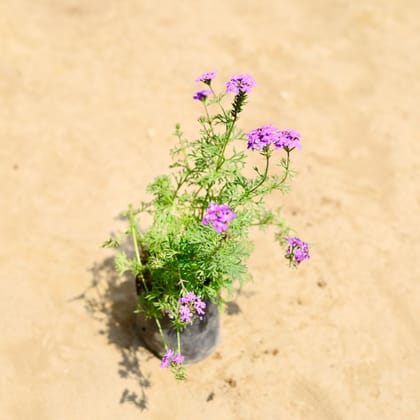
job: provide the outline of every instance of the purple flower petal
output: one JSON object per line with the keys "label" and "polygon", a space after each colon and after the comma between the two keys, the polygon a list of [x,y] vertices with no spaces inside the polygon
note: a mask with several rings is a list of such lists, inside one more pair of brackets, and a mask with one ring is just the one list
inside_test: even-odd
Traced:
{"label": "purple flower petal", "polygon": [[198,91],[193,97],[193,99],[201,101],[205,101],[207,98],[212,92],[209,90],[200,90],[202,91]]}
{"label": "purple flower petal", "polygon": [[286,255],[285,256],[292,264],[297,265],[301,263],[304,259],[310,259],[309,250],[309,244],[296,237],[285,237],[289,245],[286,251]]}
{"label": "purple flower petal", "polygon": [[194,304],[194,308],[197,314],[202,316],[202,315],[206,314],[205,313],[204,309],[206,308],[206,303],[202,301],[198,296]]}
{"label": "purple flower petal", "polygon": [[248,149],[261,151],[266,147],[272,144],[277,149],[284,148],[290,150],[294,148],[301,148],[300,140],[301,136],[297,131],[292,129],[280,130],[270,124],[267,124],[253,130],[247,134],[248,140]]}
{"label": "purple flower petal", "polygon": [[248,149],[255,150],[261,150],[265,147],[271,144],[276,142],[279,136],[280,130],[270,124],[266,124],[252,131],[247,134],[248,140]]}
{"label": "purple flower petal", "polygon": [[228,229],[228,223],[233,219],[237,217],[235,213],[231,211],[229,205],[224,204],[220,205],[211,202],[208,206],[206,213],[202,221],[203,224],[207,224],[211,222],[216,232],[220,233]]}
{"label": "purple flower petal", "polygon": [[168,349],[162,358],[161,365],[162,368],[167,368],[170,366],[170,362],[171,362],[174,355],[174,353],[172,349]]}
{"label": "purple flower petal", "polygon": [[192,321],[192,317],[193,315],[188,305],[181,305],[179,310],[180,316],[180,320],[183,322],[189,323]]}
{"label": "purple flower petal", "polygon": [[232,76],[230,80],[226,84],[226,92],[232,92],[238,94],[241,92],[249,93],[255,85],[254,79],[248,74],[241,74]]}
{"label": "purple flower petal", "polygon": [[285,148],[290,149],[288,150],[295,148],[301,148],[301,146],[300,142],[301,136],[296,130],[291,129],[287,129],[285,130],[281,130],[277,139],[274,143],[274,145],[276,149]]}
{"label": "purple flower petal", "polygon": [[185,358],[184,356],[183,356],[179,353],[177,353],[172,359],[172,361],[176,363],[176,364],[180,364],[184,362]]}
{"label": "purple flower petal", "polygon": [[202,82],[209,85],[211,82],[215,77],[217,73],[218,72],[213,71],[211,72],[207,72],[203,74],[194,81],[198,82]]}

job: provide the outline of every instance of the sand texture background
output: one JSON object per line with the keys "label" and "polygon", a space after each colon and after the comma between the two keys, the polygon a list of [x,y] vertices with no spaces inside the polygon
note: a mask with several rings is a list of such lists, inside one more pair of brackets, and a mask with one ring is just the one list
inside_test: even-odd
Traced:
{"label": "sand texture background", "polygon": [[[420,73],[419,1],[371,0],[357,2],[325,0],[241,1],[37,0],[4,0],[0,2],[0,178],[1,195],[0,306],[0,418],[5,419],[79,420],[90,419],[292,419],[405,420],[420,419],[420,270],[419,266],[420,162],[419,121]],[[222,318],[223,340],[213,356],[189,368],[189,383],[179,385],[139,343],[132,325],[133,284],[114,275],[109,251],[99,248],[104,239],[124,226],[117,216],[129,203],[144,199],[145,185],[168,168],[174,123],[181,122],[187,137],[197,136],[200,107],[191,97],[199,86],[193,82],[202,72],[217,70],[216,88],[221,89],[232,74],[249,72],[258,81],[239,124],[246,131],[268,123],[302,132],[303,149],[293,155],[293,166],[298,172],[290,195],[273,195],[269,205],[282,205],[288,221],[312,247],[312,259],[297,270],[290,270],[271,234],[254,232],[255,250],[248,264],[255,281],[248,283]]]}

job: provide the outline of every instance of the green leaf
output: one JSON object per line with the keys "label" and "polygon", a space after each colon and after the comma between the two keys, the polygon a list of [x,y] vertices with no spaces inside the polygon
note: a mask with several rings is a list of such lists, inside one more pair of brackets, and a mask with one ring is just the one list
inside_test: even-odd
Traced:
{"label": "green leaf", "polygon": [[104,248],[117,248],[120,246],[119,241],[115,238],[111,238],[103,242],[101,246]]}
{"label": "green leaf", "polygon": [[115,257],[115,268],[117,272],[121,275],[127,271],[130,271],[132,268],[132,263],[127,256],[125,252],[118,252]]}

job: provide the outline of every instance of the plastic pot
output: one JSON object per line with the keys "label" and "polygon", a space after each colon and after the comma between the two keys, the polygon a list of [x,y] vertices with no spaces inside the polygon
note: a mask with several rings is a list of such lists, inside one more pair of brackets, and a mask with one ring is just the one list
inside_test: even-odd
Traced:
{"label": "plastic pot", "polygon": [[[205,300],[206,306],[205,315],[200,319],[196,318],[192,324],[186,326],[180,334],[181,346],[181,354],[185,357],[184,364],[191,364],[203,359],[212,353],[220,340],[220,332],[219,311],[216,305],[209,300]],[[159,358],[165,351],[164,344],[155,320],[150,318],[146,318],[144,313],[137,314],[136,322],[140,337],[147,348]],[[164,316],[160,321],[167,345],[176,352],[177,350],[177,338],[176,331],[172,326],[172,322],[168,316]]]}

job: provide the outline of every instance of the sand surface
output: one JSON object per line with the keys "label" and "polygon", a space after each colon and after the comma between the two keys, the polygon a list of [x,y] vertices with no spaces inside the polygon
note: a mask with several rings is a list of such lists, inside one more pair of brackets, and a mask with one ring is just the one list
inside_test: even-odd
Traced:
{"label": "sand surface", "polygon": [[[4,0],[0,2],[0,181],[1,192],[0,307],[0,417],[4,419],[81,420],[104,419],[343,419],[420,420],[420,270],[416,258],[420,257],[419,116],[420,80],[419,1],[373,0],[354,2],[335,0],[234,1],[42,0]],[[174,123],[180,121],[191,139],[198,133],[199,104],[190,98],[198,87],[193,79],[210,69],[219,71],[215,86],[220,89],[232,74],[250,72],[258,83],[241,118],[242,129],[249,130],[270,122],[280,127],[294,127],[303,134],[303,149],[294,155],[293,165],[298,171],[291,194],[274,196],[269,203],[284,206],[284,216],[312,246],[312,259],[297,270],[289,270],[272,236],[255,232],[255,251],[248,265],[254,277],[222,317],[223,340],[213,356],[189,368],[189,383],[179,385],[140,344],[132,327],[133,284],[114,275],[109,251],[99,248],[104,239],[124,226],[116,215],[130,203],[143,199],[146,184],[167,169]]]}

